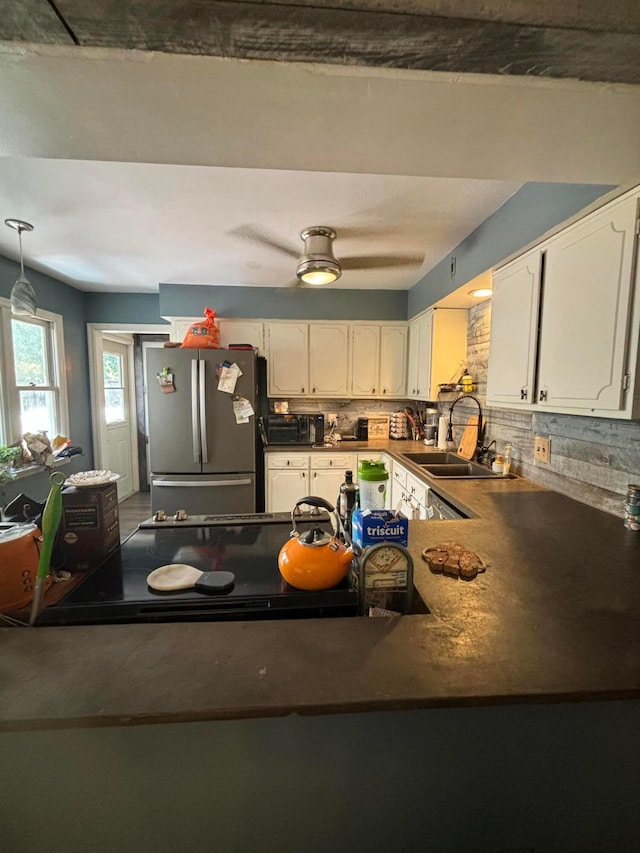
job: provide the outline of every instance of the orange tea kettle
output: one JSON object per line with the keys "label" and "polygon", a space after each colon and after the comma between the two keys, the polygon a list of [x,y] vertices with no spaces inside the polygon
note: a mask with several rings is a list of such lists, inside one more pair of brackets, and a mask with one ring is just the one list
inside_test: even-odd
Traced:
{"label": "orange tea kettle", "polygon": [[[301,499],[296,503],[291,513],[293,527],[289,539],[281,548],[278,558],[278,567],[283,578],[293,587],[303,590],[323,590],[336,586],[346,576],[351,562],[355,556],[351,542],[334,507],[321,497],[309,496]],[[303,532],[298,531],[295,516],[297,508],[303,504],[327,510],[330,514],[333,531],[333,536],[318,526]],[[339,537],[343,537],[348,543],[348,548]]]}

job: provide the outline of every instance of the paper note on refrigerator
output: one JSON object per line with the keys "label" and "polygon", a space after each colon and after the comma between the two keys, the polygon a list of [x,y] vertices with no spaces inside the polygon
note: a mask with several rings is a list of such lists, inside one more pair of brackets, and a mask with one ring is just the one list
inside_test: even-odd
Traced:
{"label": "paper note on refrigerator", "polygon": [[222,366],[219,370],[219,375],[218,390],[228,393],[234,393],[237,381],[242,374],[242,372],[236,363],[234,363],[229,366]]}
{"label": "paper note on refrigerator", "polygon": [[249,400],[242,397],[236,397],[233,402],[233,407],[236,423],[248,423],[251,415],[254,415],[254,410]]}

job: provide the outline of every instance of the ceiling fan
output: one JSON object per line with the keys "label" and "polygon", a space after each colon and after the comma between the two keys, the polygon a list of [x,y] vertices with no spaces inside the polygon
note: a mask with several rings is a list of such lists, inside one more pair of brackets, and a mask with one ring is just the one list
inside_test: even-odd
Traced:
{"label": "ceiling fan", "polygon": [[[420,265],[424,259],[424,255],[414,254],[390,255],[350,256],[338,258],[334,255],[333,244],[338,232],[328,226],[312,226],[303,230],[299,235],[304,244],[302,254],[251,226],[242,226],[234,232],[240,236],[273,248],[297,259],[295,286],[299,284],[318,285],[330,284],[338,280],[344,271],[359,270],[367,270]],[[344,229],[339,233],[343,236],[368,236],[365,230]]]}

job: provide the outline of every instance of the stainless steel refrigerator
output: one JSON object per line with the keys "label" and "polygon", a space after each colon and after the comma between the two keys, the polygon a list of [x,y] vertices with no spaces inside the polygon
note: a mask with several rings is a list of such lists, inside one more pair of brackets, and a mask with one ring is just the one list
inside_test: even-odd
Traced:
{"label": "stainless steel refrigerator", "polygon": [[[149,350],[146,377],[152,512],[163,510],[170,515],[183,508],[190,515],[254,513],[256,509],[256,415],[251,415],[248,423],[237,423],[233,404],[235,398],[245,398],[256,410],[256,354],[249,350],[207,350],[165,348]],[[241,370],[233,394],[218,390],[218,368],[226,363],[238,365]]]}

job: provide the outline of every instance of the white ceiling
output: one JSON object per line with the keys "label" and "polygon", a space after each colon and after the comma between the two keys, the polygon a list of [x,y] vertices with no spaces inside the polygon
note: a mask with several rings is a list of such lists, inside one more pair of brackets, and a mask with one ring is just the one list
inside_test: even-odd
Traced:
{"label": "white ceiling", "polygon": [[[424,262],[408,269],[345,272],[337,287],[408,289],[527,180],[625,183],[640,173],[640,87],[552,80],[224,59],[112,50],[0,44],[0,218],[27,219],[36,229],[23,237],[26,264],[87,291],[155,291],[159,283],[288,286],[294,277],[295,257],[241,236],[254,228],[294,253],[303,248],[298,232],[314,224],[336,228],[335,255],[418,254]],[[16,232],[0,226],[0,254],[18,259]]]}
{"label": "white ceiling", "polygon": [[[336,229],[335,256],[415,255],[425,259],[409,267],[345,271],[339,283],[342,288],[408,289],[517,189],[516,182],[375,175],[362,175],[188,166],[7,158],[0,161],[3,217],[24,218],[35,226],[34,232],[22,236],[25,255],[31,267],[87,291],[156,291],[160,282],[219,285],[288,286],[295,278],[296,258],[250,238],[252,228],[297,253],[302,253],[301,229],[313,225],[330,225]],[[0,254],[18,259],[17,233],[6,227],[0,231]]]}

